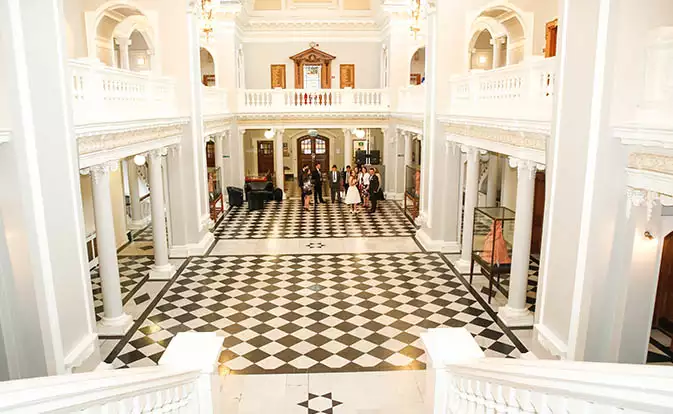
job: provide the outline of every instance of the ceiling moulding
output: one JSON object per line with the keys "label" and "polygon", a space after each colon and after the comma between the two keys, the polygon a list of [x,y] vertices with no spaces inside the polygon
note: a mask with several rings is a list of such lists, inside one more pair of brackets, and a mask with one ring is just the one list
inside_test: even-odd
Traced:
{"label": "ceiling moulding", "polygon": [[240,23],[239,25],[243,32],[295,31],[313,31],[317,32],[334,31],[361,31],[380,32],[381,26],[377,21],[370,19],[319,20],[319,19],[303,20],[263,20],[255,19]]}

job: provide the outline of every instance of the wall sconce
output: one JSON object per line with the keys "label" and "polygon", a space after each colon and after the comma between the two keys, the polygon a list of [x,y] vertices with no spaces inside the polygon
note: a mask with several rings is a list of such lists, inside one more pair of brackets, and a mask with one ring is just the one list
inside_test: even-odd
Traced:
{"label": "wall sconce", "polygon": [[643,235],[646,240],[650,240],[650,241],[655,239],[654,235],[649,231],[645,231]]}

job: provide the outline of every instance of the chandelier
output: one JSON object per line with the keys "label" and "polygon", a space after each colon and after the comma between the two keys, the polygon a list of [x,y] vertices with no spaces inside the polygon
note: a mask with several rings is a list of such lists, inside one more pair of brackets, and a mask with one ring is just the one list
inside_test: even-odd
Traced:
{"label": "chandelier", "polygon": [[214,7],[211,0],[201,0],[201,15],[200,19],[201,23],[201,30],[207,42],[210,38],[213,31],[213,13]]}
{"label": "chandelier", "polygon": [[410,27],[410,29],[414,36],[414,39],[417,39],[417,35],[421,30],[421,0],[411,0],[410,11],[412,21]]}

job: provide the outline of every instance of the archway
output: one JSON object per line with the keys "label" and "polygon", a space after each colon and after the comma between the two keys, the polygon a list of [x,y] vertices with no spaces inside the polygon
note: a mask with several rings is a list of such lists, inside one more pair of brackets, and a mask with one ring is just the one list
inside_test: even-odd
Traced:
{"label": "archway", "polygon": [[307,165],[312,169],[314,169],[316,164],[321,163],[323,175],[329,170],[330,163],[329,144],[329,138],[319,135],[314,137],[306,135],[297,139],[297,143],[298,155],[297,159],[298,167],[297,171],[301,171],[302,167]]}
{"label": "archway", "polygon": [[216,86],[215,66],[214,59],[211,53],[206,48],[202,47],[200,49],[200,57],[201,79],[203,85],[205,86],[212,87]]}
{"label": "archway", "polygon": [[411,59],[410,66],[410,85],[419,85],[423,83],[425,79],[426,47],[421,47],[414,53]]}
{"label": "archway", "polygon": [[485,29],[474,35],[470,50],[470,69],[487,70],[493,69],[493,37],[487,29]]}

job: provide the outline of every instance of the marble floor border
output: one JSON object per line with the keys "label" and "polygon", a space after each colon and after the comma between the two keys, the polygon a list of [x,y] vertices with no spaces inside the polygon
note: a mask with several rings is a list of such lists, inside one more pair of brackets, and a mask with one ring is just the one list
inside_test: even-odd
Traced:
{"label": "marble floor border", "polygon": [[105,359],[104,362],[108,363],[112,363],[132,337],[134,333],[138,330],[149,315],[166,293],[179,277],[192,260],[192,257],[188,257],[177,270],[169,282],[166,283],[159,293],[151,301],[138,319],[134,323],[128,333],[122,337]]}
{"label": "marble floor border", "polygon": [[505,325],[491,306],[468,282],[463,276],[445,256],[442,252],[438,254],[455,275],[463,284],[489,315],[502,330],[505,334],[514,344],[519,351],[523,354],[529,352],[526,347],[510,328]]}

